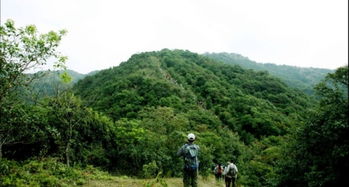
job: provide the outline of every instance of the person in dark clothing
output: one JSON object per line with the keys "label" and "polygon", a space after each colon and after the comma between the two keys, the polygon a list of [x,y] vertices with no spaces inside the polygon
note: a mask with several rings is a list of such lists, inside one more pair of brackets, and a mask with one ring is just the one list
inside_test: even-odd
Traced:
{"label": "person in dark clothing", "polygon": [[236,166],[233,162],[234,161],[230,161],[226,167],[223,173],[223,174],[225,177],[225,179],[226,187],[230,187],[230,184],[232,184],[232,187],[233,187],[237,186],[235,185],[237,177],[238,170]]}
{"label": "person in dark clothing", "polygon": [[214,172],[215,175],[217,181],[218,179],[218,181],[222,179],[223,170],[223,166],[220,164],[219,164],[215,167]]}
{"label": "person in dark clothing", "polygon": [[189,142],[184,145],[178,150],[177,155],[183,157],[184,161],[183,176],[183,181],[184,187],[197,187],[197,180],[199,163],[198,158],[199,150],[199,146],[193,143],[195,140],[195,135],[191,133],[189,134],[188,135],[188,141]]}

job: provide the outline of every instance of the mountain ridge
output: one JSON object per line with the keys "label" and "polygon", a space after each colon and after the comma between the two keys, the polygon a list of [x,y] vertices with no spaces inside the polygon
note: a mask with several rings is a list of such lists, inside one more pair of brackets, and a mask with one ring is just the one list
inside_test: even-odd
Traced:
{"label": "mountain ridge", "polygon": [[318,83],[329,73],[333,73],[334,70],[327,69],[321,68],[309,68],[293,66],[285,65],[278,65],[270,63],[259,63],[251,60],[247,57],[245,57],[239,54],[222,52],[223,53],[204,53],[203,55],[216,60],[229,64],[234,65],[238,65],[244,68],[257,70],[258,71],[267,71],[271,74],[279,78],[291,87],[299,89],[303,91],[309,95],[313,95],[314,93],[313,87]]}
{"label": "mountain ridge", "polygon": [[[119,66],[107,69],[79,81],[74,87],[75,93],[91,104],[90,106],[111,116],[115,121],[124,117],[131,118],[139,118],[138,113],[148,107],[171,107],[176,111],[187,112],[191,110],[200,108],[211,113],[227,126],[236,131],[240,131],[258,137],[265,135],[264,133],[277,135],[285,133],[289,125],[281,124],[282,121],[290,121],[282,118],[289,118],[289,114],[294,113],[307,105],[307,97],[300,92],[287,87],[284,83],[264,72],[256,72],[218,62],[201,55],[181,50],[169,50],[165,49],[158,52],[147,52],[134,55],[127,61],[120,64]],[[254,121],[255,127],[249,123],[253,116],[258,118],[262,121]],[[241,116],[245,116],[247,121],[241,120]],[[255,132],[260,127],[262,132]],[[270,113],[268,118],[265,113]]]}

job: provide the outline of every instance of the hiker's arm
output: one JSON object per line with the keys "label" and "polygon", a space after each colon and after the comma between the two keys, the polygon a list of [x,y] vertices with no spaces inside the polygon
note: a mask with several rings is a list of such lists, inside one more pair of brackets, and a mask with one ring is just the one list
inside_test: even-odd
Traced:
{"label": "hiker's arm", "polygon": [[177,154],[177,156],[182,156],[184,147],[183,145],[178,151]]}
{"label": "hiker's arm", "polygon": [[226,175],[228,173],[229,169],[229,165],[225,167],[224,170],[223,175]]}

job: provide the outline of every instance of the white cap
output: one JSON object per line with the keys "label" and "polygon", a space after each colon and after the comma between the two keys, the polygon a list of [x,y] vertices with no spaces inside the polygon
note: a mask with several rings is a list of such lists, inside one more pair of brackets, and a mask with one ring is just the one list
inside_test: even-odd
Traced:
{"label": "white cap", "polygon": [[189,133],[187,137],[188,137],[188,140],[193,141],[195,140],[195,135],[193,133]]}

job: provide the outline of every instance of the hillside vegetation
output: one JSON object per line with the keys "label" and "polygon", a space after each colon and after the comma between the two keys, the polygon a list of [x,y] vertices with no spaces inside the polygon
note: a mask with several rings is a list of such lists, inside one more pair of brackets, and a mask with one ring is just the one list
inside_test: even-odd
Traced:
{"label": "hillside vegetation", "polygon": [[283,135],[295,119],[300,118],[310,103],[308,98],[302,93],[288,87],[277,79],[264,72],[255,72],[217,62],[188,51],[174,51],[164,50],[160,52],[151,52],[134,55],[126,62],[117,67],[105,70],[94,76],[88,77],[75,85],[75,92],[93,108],[106,114],[116,120],[123,118],[138,119],[141,111],[163,107],[169,108],[176,113],[184,113],[202,111],[207,116],[212,116],[215,123],[203,123],[209,127],[214,128],[222,126],[227,127],[243,136],[247,143],[257,137],[268,135]]}
{"label": "hillside vegetation", "polygon": [[348,160],[348,67],[342,67],[327,75],[315,88],[320,101],[316,101],[302,92],[291,87],[266,72],[243,69],[239,66],[233,66],[189,51],[164,49],[160,51],[136,54],[119,66],[104,70],[83,78],[73,85],[67,73],[62,73],[60,86],[54,87],[54,94],[42,93],[44,97],[35,97],[27,90],[43,87],[40,81],[28,87],[27,80],[32,78],[24,73],[27,67],[43,66],[50,57],[58,58],[57,67],[64,67],[65,57],[60,56],[55,49],[65,32],[51,32],[39,36],[34,25],[16,30],[13,22],[8,21],[0,30],[4,42],[0,43],[0,86],[0,186],[40,186],[113,185],[117,183],[128,185],[162,186],[179,185],[184,161],[176,155],[177,150],[184,144],[188,133],[196,133],[196,142],[200,147],[200,183],[216,184],[211,179],[212,167],[216,163],[224,164],[229,160],[233,159],[239,169],[237,182],[239,186],[337,186],[348,183],[345,173],[349,169]]}
{"label": "hillside vegetation", "polygon": [[280,151],[280,147],[283,143],[283,136],[289,133],[291,129],[300,125],[305,116],[307,108],[311,106],[309,98],[304,94],[287,86],[278,79],[264,72],[257,72],[221,63],[188,51],[177,50],[171,51],[166,49],[159,52],[150,52],[133,55],[130,59],[119,66],[105,70],[79,81],[74,87],[75,94],[81,98],[85,104],[100,112],[107,115],[115,121],[119,140],[115,140],[115,145],[119,151],[112,154],[112,165],[117,171],[135,174],[143,169],[153,168],[155,173],[161,171],[166,176],[179,176],[182,162],[175,154],[177,150],[185,141],[185,135],[189,132],[194,132],[198,137],[197,143],[202,147],[201,162],[201,172],[208,175],[214,162],[224,163],[233,157],[241,169],[241,179],[247,184],[258,184],[265,185],[272,183],[262,175],[274,175],[273,167]]}
{"label": "hillside vegetation", "polygon": [[232,53],[206,53],[202,55],[204,55],[215,60],[220,61],[224,63],[234,65],[238,65],[246,69],[252,69],[258,71],[266,71],[275,76],[279,78],[284,82],[291,87],[301,90],[310,95],[314,95],[314,91],[313,87],[317,84],[329,73],[333,73],[333,70],[317,68],[304,68],[292,66],[284,65],[277,65],[269,63],[258,63],[253,61],[248,58],[238,54]]}

